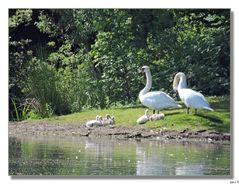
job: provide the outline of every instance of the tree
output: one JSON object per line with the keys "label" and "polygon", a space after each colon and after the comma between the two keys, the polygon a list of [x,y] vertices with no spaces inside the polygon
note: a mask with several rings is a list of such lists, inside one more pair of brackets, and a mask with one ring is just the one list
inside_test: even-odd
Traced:
{"label": "tree", "polygon": [[[10,98],[17,102],[20,107],[30,98],[39,104],[37,109],[32,102],[30,109],[42,116],[47,116],[53,114],[65,114],[79,111],[85,108],[104,108],[112,105],[137,103],[138,93],[143,87],[145,82],[142,76],[138,73],[138,69],[144,65],[150,66],[153,74],[153,90],[161,89],[166,92],[176,96],[172,90],[172,80],[175,74],[179,71],[186,73],[190,87],[200,90],[206,95],[221,95],[230,94],[230,9],[188,9],[184,10],[170,9],[62,9],[46,9],[20,10],[10,9],[9,14],[9,86]],[[10,112],[14,118],[14,105],[10,104]]]}

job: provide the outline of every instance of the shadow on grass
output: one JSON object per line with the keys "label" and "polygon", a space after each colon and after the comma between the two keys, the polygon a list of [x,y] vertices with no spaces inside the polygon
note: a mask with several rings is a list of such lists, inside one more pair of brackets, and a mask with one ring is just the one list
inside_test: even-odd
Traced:
{"label": "shadow on grass", "polygon": [[210,121],[212,123],[205,123],[205,125],[209,127],[213,130],[217,131],[218,132],[230,132],[230,124],[226,124],[219,118],[213,115],[196,114],[195,114],[195,116],[197,116],[203,118],[204,118]]}
{"label": "shadow on grass", "polygon": [[199,114],[195,114],[195,116],[199,116],[199,117],[207,119],[212,122],[215,123],[219,124],[223,124],[223,121],[221,119],[214,115],[209,115],[201,114],[197,113]]}

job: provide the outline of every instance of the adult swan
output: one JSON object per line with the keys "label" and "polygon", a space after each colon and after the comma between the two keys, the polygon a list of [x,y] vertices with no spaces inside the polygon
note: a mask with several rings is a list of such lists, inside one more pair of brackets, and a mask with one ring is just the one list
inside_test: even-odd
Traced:
{"label": "adult swan", "polygon": [[211,109],[208,102],[202,94],[191,89],[187,88],[186,80],[186,76],[184,73],[180,72],[175,75],[173,83],[173,87],[174,91],[178,91],[179,96],[182,101],[183,101],[187,108],[187,114],[189,113],[189,109],[191,108],[195,108],[195,114],[197,111],[197,109],[204,109],[208,110],[213,111],[212,107]]}
{"label": "adult swan", "polygon": [[155,113],[155,110],[159,110],[167,108],[180,108],[181,106],[176,103],[173,99],[172,97],[171,97],[167,94],[161,91],[153,91],[149,92],[150,88],[151,90],[152,82],[152,78],[150,70],[151,69],[147,66],[143,66],[141,70],[142,73],[145,73],[146,77],[146,86],[140,91],[139,96],[140,102],[145,106],[149,108],[154,110]]}

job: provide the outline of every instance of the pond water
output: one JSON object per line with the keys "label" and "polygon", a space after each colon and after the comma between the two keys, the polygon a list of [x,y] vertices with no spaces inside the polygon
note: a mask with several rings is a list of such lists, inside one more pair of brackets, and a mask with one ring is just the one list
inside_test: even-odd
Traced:
{"label": "pond water", "polygon": [[209,176],[230,176],[230,145],[222,144],[215,144],[199,142],[183,142],[155,140],[122,140],[102,138],[87,138],[89,137],[63,139],[59,138],[48,138],[44,137],[38,138],[34,137],[28,138],[19,138],[9,137],[9,175],[53,175],[88,176],[92,175],[101,176],[107,176],[111,175],[116,176]]}

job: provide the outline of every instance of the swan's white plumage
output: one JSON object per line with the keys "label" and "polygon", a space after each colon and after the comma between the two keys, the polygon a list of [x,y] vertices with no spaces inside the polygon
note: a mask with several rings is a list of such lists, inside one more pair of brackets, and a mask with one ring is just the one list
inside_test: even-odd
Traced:
{"label": "swan's white plumage", "polygon": [[180,98],[183,101],[187,108],[204,109],[206,109],[212,111],[214,110],[209,106],[209,104],[205,98],[201,93],[188,88],[187,89],[186,81],[186,77],[184,73],[180,72],[175,75],[173,85],[174,90],[177,90]]}
{"label": "swan's white plumage", "polygon": [[158,110],[166,108],[177,108],[182,107],[176,103],[172,97],[171,97],[167,94],[161,91],[155,91],[149,92],[150,88],[151,90],[152,82],[152,78],[150,70],[148,66],[143,66],[142,69],[146,76],[146,84],[145,88],[142,89],[139,94],[139,98],[142,104],[145,106],[155,110]]}
{"label": "swan's white plumage", "polygon": [[152,109],[160,109],[174,107],[180,107],[173,99],[172,97],[171,97],[167,94],[161,91],[151,91],[153,92],[149,92],[144,95],[141,95],[139,98],[141,102],[143,105],[148,107]]}

